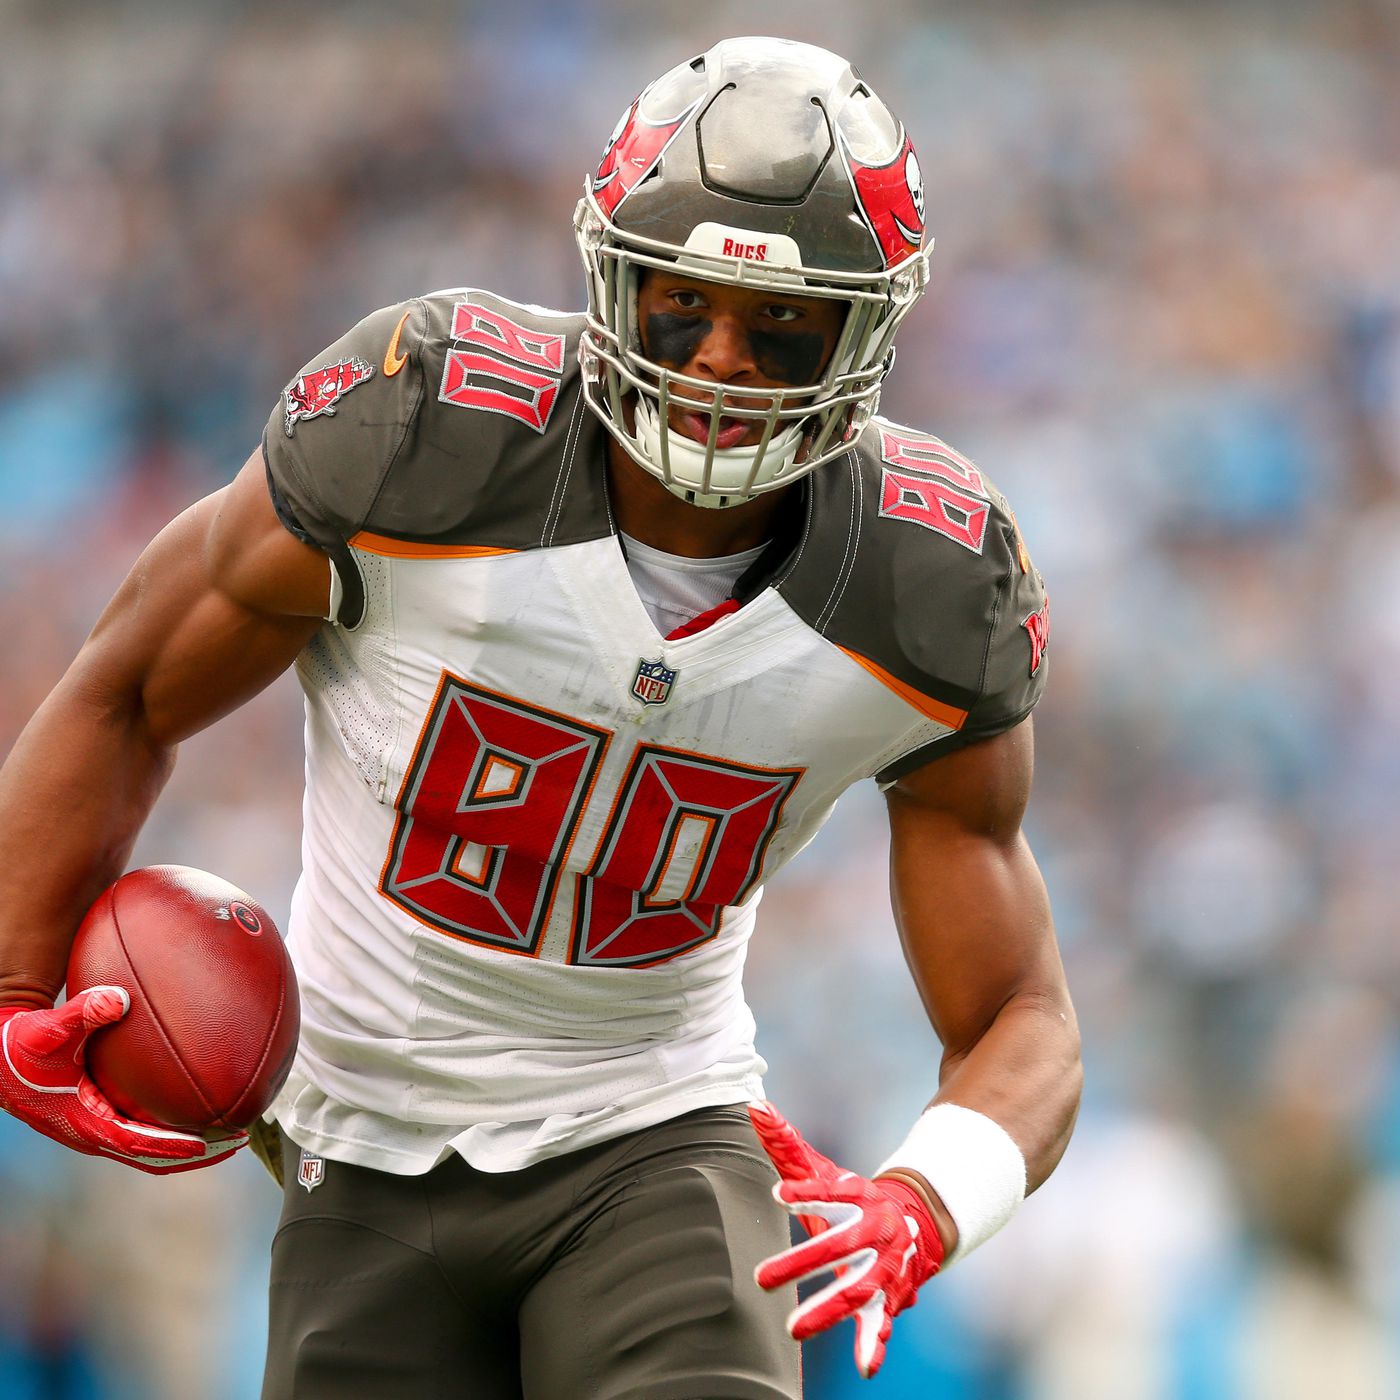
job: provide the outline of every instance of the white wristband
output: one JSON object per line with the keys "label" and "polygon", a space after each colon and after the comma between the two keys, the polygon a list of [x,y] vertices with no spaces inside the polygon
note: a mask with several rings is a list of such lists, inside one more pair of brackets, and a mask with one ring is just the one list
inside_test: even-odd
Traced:
{"label": "white wristband", "polygon": [[879,1168],[877,1174],[900,1168],[919,1173],[935,1191],[959,1230],[958,1244],[944,1262],[945,1267],[971,1252],[1009,1221],[1024,1198],[1027,1184],[1025,1159],[1013,1139],[987,1115],[948,1102],[931,1106],[916,1122],[903,1143]]}

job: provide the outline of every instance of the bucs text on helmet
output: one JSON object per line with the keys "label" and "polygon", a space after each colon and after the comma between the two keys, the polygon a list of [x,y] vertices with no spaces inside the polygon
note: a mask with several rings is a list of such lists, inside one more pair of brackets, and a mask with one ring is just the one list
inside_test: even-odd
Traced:
{"label": "bucs text on helmet", "polygon": [[[632,459],[684,499],[703,506],[727,506],[784,486],[844,451],[875,411],[882,382],[892,363],[894,331],[927,285],[929,252],[923,245],[924,195],[918,163],[904,128],[843,58],[815,46],[774,38],[735,38],[657,78],[623,114],[577,208],[574,228],[588,277],[588,319],[580,349],[586,402]],[[644,355],[636,315],[638,279],[646,268],[661,268],[724,283],[794,295],[838,299],[848,307],[837,343],[818,382],[781,389],[720,386],[668,369]],[[708,442],[702,444],[669,430],[667,410],[673,397],[709,416]],[[762,434],[754,446],[717,447],[721,418],[760,421]]]}

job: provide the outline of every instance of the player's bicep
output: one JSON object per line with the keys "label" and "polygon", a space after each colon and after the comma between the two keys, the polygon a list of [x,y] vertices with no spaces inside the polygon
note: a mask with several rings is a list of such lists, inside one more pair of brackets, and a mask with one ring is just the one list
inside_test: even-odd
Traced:
{"label": "player's bicep", "polygon": [[934,1028],[951,1055],[975,1043],[1006,1003],[1017,996],[1057,999],[1066,995],[1045,885],[1020,825],[1030,788],[1034,748],[1029,720],[993,738],[971,745],[902,778],[887,791],[891,836],[891,879],[895,914],[906,956]]}
{"label": "player's bicep", "polygon": [[211,508],[201,540],[209,582],[234,602],[269,616],[325,618],[330,597],[330,561],[322,551],[293,533],[278,516],[269,489],[268,472],[261,449],[253,453],[230,485],[198,504]]}
{"label": "player's bicep", "polygon": [[63,683],[118,718],[138,725],[151,743],[175,744],[237,707],[287,669],[320,624],[329,594],[329,565],[324,555],[294,538],[276,518],[263,478],[260,457],[253,457],[230,486],[196,503],[170,524],[146,548],[104,612]]}

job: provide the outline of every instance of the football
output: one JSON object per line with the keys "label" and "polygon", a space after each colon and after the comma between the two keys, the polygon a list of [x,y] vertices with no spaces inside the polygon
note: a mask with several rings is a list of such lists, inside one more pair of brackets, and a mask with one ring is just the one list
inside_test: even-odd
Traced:
{"label": "football", "polygon": [[289,1072],[299,1032],[299,1001],[294,971],[279,931],[265,910],[242,890],[213,874],[172,864],[134,870],[121,877],[96,900],[79,927],[70,955],[66,977],[69,996],[96,985],[119,985],[129,992],[132,1005],[123,1019],[94,1033],[85,1047],[89,1074],[121,1114],[139,1120],[194,1132],[246,1127],[268,1107]]}

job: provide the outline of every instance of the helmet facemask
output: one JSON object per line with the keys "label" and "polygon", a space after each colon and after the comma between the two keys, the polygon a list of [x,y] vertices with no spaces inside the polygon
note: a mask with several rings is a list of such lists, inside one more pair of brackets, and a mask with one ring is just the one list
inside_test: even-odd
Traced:
{"label": "helmet facemask", "polygon": [[[862,205],[855,174],[918,171],[903,133],[844,62],[822,50],[778,40],[732,40],[657,80],[624,116],[575,213],[575,232],[587,275],[590,308],[579,351],[587,404],[631,459],[690,504],[730,506],[787,485],[847,450],[877,409],[881,384],[893,361],[893,336],[928,282],[928,249],[921,247],[922,187],[917,188],[917,231],[887,243]],[[835,299],[846,307],[836,343],[815,383],[757,388],[696,379],[645,355],[638,323],[637,298],[641,277],[649,268],[790,297]],[[749,132],[754,123],[716,103],[743,97],[807,113],[803,158],[813,173],[799,199],[762,168],[770,149],[762,140],[734,152],[734,131]],[[718,145],[744,158],[710,170],[748,168],[751,184],[742,193],[719,188],[703,167]],[[708,440],[702,443],[669,428],[668,411],[675,402],[708,420]],[[722,422],[759,422],[762,430],[755,444],[719,448]],[[872,132],[889,156],[879,168],[856,159]],[[774,169],[785,171],[795,163],[773,150]]]}
{"label": "helmet facemask", "polygon": [[[574,226],[590,284],[588,323],[580,346],[585,397],[630,457],[679,496],[697,505],[728,506],[785,486],[845,451],[876,411],[881,384],[894,359],[893,339],[897,326],[927,284],[927,251],[918,252],[889,274],[840,274],[795,264],[777,265],[691,247],[680,247],[626,233],[609,223],[590,190],[579,203]],[[636,315],[639,281],[647,268],[683,273],[687,276],[792,297],[831,298],[847,306],[838,338],[819,379],[813,384],[756,388],[697,379],[646,356]],[[668,427],[668,409],[677,402],[709,418],[709,441],[701,444]],[[764,431],[756,444],[729,448],[716,446],[722,419],[761,422]]]}

